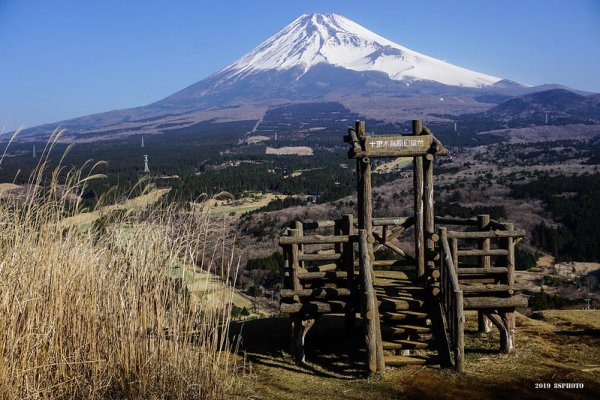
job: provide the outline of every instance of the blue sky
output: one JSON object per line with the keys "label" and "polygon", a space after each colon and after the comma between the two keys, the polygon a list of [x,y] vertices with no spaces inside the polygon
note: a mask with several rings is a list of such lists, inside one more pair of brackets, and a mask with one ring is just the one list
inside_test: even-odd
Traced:
{"label": "blue sky", "polygon": [[0,131],[21,125],[30,126],[114,109],[144,105],[160,99],[210,75],[238,58],[303,13],[332,12],[341,14],[377,33],[411,49],[467,68],[529,84],[558,83],[582,90],[600,92],[600,1],[596,0],[379,1],[351,0],[154,1],[0,0]]}

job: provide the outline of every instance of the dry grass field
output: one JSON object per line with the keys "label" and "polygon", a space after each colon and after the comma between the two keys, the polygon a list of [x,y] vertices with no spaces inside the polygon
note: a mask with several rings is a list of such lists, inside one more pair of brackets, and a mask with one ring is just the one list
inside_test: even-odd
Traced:
{"label": "dry grass field", "polygon": [[70,171],[65,174],[55,173],[49,186],[32,185],[25,198],[8,198],[0,203],[0,346],[0,399],[104,399],[113,398],[142,399],[160,398],[179,399],[228,399],[240,392],[241,376],[237,371],[243,364],[230,352],[233,344],[227,340],[232,296],[207,296],[201,301],[192,302],[185,283],[174,275],[174,269],[192,266],[201,271],[219,271],[229,283],[228,274],[234,270],[233,239],[223,224],[208,213],[182,213],[170,208],[147,209],[132,207],[127,214],[105,225],[82,230],[80,221],[64,224],[65,218],[77,218],[78,205],[65,193],[82,191],[86,180],[79,171]]}
{"label": "dry grass field", "polygon": [[[363,376],[364,365],[360,331],[348,334],[343,328],[343,316],[324,316],[319,320],[307,338],[307,365],[302,367],[294,365],[288,353],[288,322],[286,318],[260,319],[233,326],[233,332],[242,329],[243,337],[241,346],[254,372],[256,381],[250,399],[304,399],[309,400],[338,399],[497,399],[591,399],[600,395],[600,311],[581,311],[544,311],[534,320],[518,314],[516,351],[509,355],[498,353],[499,339],[496,330],[482,336],[476,333],[476,315],[468,314],[466,338],[466,372],[462,375],[435,367],[411,366],[387,369],[383,377],[368,379]],[[536,383],[562,383],[584,383],[584,389],[536,389]]]}

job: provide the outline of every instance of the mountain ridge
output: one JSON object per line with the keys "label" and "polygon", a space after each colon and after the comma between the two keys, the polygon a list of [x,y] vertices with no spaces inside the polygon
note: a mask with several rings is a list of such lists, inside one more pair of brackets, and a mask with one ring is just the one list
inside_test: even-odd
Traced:
{"label": "mountain ridge", "polygon": [[353,111],[368,117],[397,121],[415,118],[439,118],[434,115],[481,112],[506,99],[537,90],[507,79],[502,79],[456,66],[416,52],[384,38],[352,21],[337,14],[304,14],[234,62],[208,77],[158,101],[145,106],[106,112],[31,128],[22,133],[25,138],[49,133],[59,124],[69,129],[68,135],[91,140],[112,137],[119,131],[121,135],[168,133],[171,127],[177,128],[191,126],[200,121],[259,120],[270,107],[292,102],[338,101]]}

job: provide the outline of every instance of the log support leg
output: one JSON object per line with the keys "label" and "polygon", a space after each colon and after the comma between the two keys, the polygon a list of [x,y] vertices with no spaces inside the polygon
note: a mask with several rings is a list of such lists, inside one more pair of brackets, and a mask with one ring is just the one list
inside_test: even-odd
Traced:
{"label": "log support leg", "polygon": [[479,311],[478,314],[478,331],[480,334],[489,333],[491,332],[492,324],[493,326],[492,322],[486,315],[483,311]]}
{"label": "log support leg", "polygon": [[314,324],[315,322],[315,318],[311,316],[299,315],[292,316],[292,330],[291,353],[296,363],[301,364],[305,363],[305,338],[307,333]]}
{"label": "log support leg", "polygon": [[504,338],[501,342],[501,350],[506,353],[511,353],[514,349],[514,340],[516,328],[515,321],[515,315],[514,310],[503,310],[499,313],[506,328],[506,334]]}
{"label": "log support leg", "polygon": [[500,350],[505,353],[511,353],[514,349],[515,323],[515,319],[514,308],[509,310],[499,310],[497,313],[493,311],[491,312],[487,312],[486,315],[493,324],[499,329],[500,335]]}

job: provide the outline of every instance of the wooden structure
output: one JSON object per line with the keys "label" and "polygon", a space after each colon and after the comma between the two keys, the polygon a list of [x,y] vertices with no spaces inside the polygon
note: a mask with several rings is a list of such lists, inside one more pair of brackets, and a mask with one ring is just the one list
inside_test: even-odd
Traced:
{"label": "wooden structure", "polygon": [[[413,121],[413,135],[366,136],[365,123],[359,120],[344,139],[350,145],[349,158],[356,159],[358,216],[346,215],[337,220],[307,222],[296,220],[279,242],[284,251],[285,269],[284,288],[281,292],[281,312],[290,314],[292,325],[292,353],[298,362],[305,362],[304,345],[305,336],[320,314],[344,313],[348,327],[353,327],[357,314],[360,314],[364,331],[368,372],[383,372],[386,366],[435,363],[462,371],[464,367],[464,310],[478,310],[481,330],[486,331],[492,323],[501,331],[501,350],[508,352],[514,350],[514,309],[527,304],[526,298],[516,294],[514,283],[515,260],[513,247],[525,234],[510,224],[491,220],[487,214],[470,219],[436,217],[434,211],[433,171],[435,156],[446,154],[446,149],[420,121]],[[412,215],[394,218],[373,218],[370,158],[413,156],[413,179],[414,205]],[[414,248],[412,252],[402,249],[397,240],[410,229],[414,228]]]}

